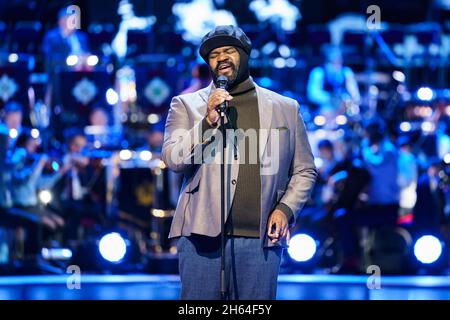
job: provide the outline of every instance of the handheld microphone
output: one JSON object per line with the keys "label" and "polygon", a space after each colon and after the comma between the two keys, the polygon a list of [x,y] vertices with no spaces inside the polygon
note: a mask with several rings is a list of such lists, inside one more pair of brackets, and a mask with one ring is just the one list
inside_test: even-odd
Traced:
{"label": "handheld microphone", "polygon": [[[217,88],[226,90],[228,86],[228,78],[225,76],[224,75],[220,75],[217,79]],[[228,101],[224,101],[217,109],[218,109],[219,113],[225,111],[226,107],[227,109]]]}
{"label": "handheld microphone", "polygon": [[226,90],[228,86],[228,78],[226,76],[222,75],[220,75],[217,79],[217,87],[221,89],[225,89]]}

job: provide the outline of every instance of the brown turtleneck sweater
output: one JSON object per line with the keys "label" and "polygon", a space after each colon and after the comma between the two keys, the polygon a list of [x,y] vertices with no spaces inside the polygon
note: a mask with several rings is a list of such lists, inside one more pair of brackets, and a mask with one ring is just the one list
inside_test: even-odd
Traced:
{"label": "brown turtleneck sweater", "polygon": [[227,234],[237,236],[253,237],[260,238],[261,196],[260,161],[258,155],[259,139],[259,130],[260,126],[257,96],[252,79],[247,79],[229,92],[234,97],[229,103],[228,113],[231,124],[235,130],[242,130],[243,133],[250,129],[256,132],[256,138],[257,145],[255,146],[251,138],[244,136],[237,139],[237,148],[240,154],[239,171],[237,180],[236,189],[231,209],[227,222]]}

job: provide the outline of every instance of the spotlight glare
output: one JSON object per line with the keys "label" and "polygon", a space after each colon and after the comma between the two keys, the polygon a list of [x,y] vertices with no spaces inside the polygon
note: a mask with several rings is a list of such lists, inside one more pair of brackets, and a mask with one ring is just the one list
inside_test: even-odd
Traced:
{"label": "spotlight glare", "polygon": [[400,125],[400,130],[403,132],[409,132],[411,129],[411,124],[408,122],[402,122]]}
{"label": "spotlight glare", "polygon": [[345,125],[347,122],[347,117],[344,115],[340,115],[336,117],[336,124],[341,125]]}
{"label": "spotlight glare", "polygon": [[430,101],[433,99],[434,95],[434,93],[432,89],[428,87],[421,87],[417,92],[417,96],[420,100],[425,101]]}
{"label": "spotlight glare", "polygon": [[276,68],[281,69],[285,67],[286,67],[286,60],[283,58],[279,57],[275,59],[274,59],[273,63],[275,67]]}
{"label": "spotlight glare", "polygon": [[286,66],[289,68],[293,68],[295,67],[297,63],[295,58],[290,57],[290,59],[289,57],[286,61]]}
{"label": "spotlight glare", "polygon": [[100,149],[102,145],[100,141],[96,140],[93,145],[94,145],[94,148],[99,149]]}
{"label": "spotlight glare", "polygon": [[314,161],[316,168],[320,169],[321,167],[322,169],[323,163],[323,159],[318,157],[316,157],[315,156]]}
{"label": "spotlight glare", "polygon": [[124,149],[119,152],[119,156],[122,161],[127,161],[131,159],[132,157],[132,152],[130,150]]}
{"label": "spotlight glare", "polygon": [[325,125],[326,121],[326,118],[324,116],[320,115],[319,115],[314,118],[314,122],[317,126],[321,126]]}
{"label": "spotlight glare", "polygon": [[124,257],[126,253],[126,243],[119,233],[114,232],[106,235],[102,237],[99,243],[99,251],[102,257],[106,260],[110,262],[120,262]]}
{"label": "spotlight glare", "polygon": [[395,70],[392,75],[395,80],[399,82],[405,82],[406,78],[405,74],[401,71]]}
{"label": "spotlight glare", "polygon": [[14,53],[11,53],[8,57],[8,61],[11,63],[15,63],[17,62],[19,57],[18,58],[18,54]]}
{"label": "spotlight glare", "polygon": [[52,161],[51,163],[51,167],[55,172],[58,171],[59,171],[60,167],[59,163],[56,161]]}
{"label": "spotlight glare", "polygon": [[90,66],[96,66],[98,64],[99,60],[99,58],[95,55],[90,55],[87,59],[87,64]]}
{"label": "spotlight glare", "polygon": [[313,257],[316,252],[316,243],[314,239],[310,236],[306,234],[297,234],[291,239],[288,251],[289,254],[292,259],[299,262],[305,262],[309,260]]}
{"label": "spotlight glare", "polygon": [[146,150],[140,152],[139,156],[142,161],[148,161],[152,159],[152,153],[150,151]]}
{"label": "spotlight glare", "polygon": [[119,100],[119,96],[116,91],[111,88],[109,88],[106,93],[106,99],[109,105],[113,105],[117,104]]}
{"label": "spotlight glare", "polygon": [[75,66],[78,62],[79,61],[78,56],[74,55],[69,55],[66,60],[66,64],[69,66]]}
{"label": "spotlight glare", "polygon": [[435,128],[434,124],[432,122],[426,121],[422,123],[421,128],[424,133],[428,133],[432,132]]}
{"label": "spotlight glare", "polygon": [[73,255],[71,250],[67,248],[42,248],[41,253],[42,257],[47,260],[68,260],[73,257],[71,256]]}
{"label": "spotlight glare", "polygon": [[9,137],[12,139],[16,139],[18,137],[18,133],[17,129],[13,128],[11,129],[10,129],[9,133]]}
{"label": "spotlight glare", "polygon": [[150,124],[154,124],[159,122],[160,118],[161,117],[157,114],[149,114],[147,118],[147,119]]}
{"label": "spotlight glare", "polygon": [[280,54],[283,58],[287,58],[291,55],[291,51],[289,47],[285,45],[280,45],[278,49],[278,50]]}
{"label": "spotlight glare", "polygon": [[450,164],[450,153],[447,153],[444,157],[444,161],[446,164]]}
{"label": "spotlight glare", "polygon": [[49,204],[52,200],[52,193],[48,190],[43,190],[39,192],[38,196],[40,201],[45,205]]}
{"label": "spotlight glare", "polygon": [[35,128],[31,130],[31,135],[34,139],[38,139],[40,135],[40,133],[38,129]]}
{"label": "spotlight glare", "polygon": [[425,235],[427,236],[423,236],[417,240],[414,246],[414,255],[421,263],[426,264],[430,264],[438,260],[442,252],[442,246],[440,241],[436,237],[429,235]]}

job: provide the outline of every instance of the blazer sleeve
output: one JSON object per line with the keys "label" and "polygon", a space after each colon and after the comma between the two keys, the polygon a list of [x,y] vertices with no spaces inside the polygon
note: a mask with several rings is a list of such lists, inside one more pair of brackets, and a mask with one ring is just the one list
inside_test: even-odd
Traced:
{"label": "blazer sleeve", "polygon": [[202,155],[204,148],[212,141],[211,137],[217,133],[217,127],[211,127],[204,117],[191,128],[186,106],[181,97],[177,96],[172,99],[166,122],[165,128],[164,141],[162,149],[162,159],[167,166],[173,171],[182,173],[189,169],[193,165],[202,163]]}
{"label": "blazer sleeve", "polygon": [[317,176],[317,170],[314,163],[314,159],[308,139],[303,119],[299,111],[299,107],[297,102],[295,102],[296,110],[295,143],[293,160],[292,158],[289,174],[290,178],[287,187],[286,192],[280,200],[280,204],[283,204],[291,209],[293,216],[289,221],[290,225],[295,224],[296,219],[300,211],[308,200],[314,186]]}

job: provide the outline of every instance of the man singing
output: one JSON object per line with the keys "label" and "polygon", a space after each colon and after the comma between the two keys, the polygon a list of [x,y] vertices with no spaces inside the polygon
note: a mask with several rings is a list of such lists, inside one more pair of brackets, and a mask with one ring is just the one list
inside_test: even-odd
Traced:
{"label": "man singing", "polygon": [[[225,236],[225,263],[227,299],[275,299],[279,267],[283,248],[288,245],[291,229],[295,223],[297,215],[309,197],[317,175],[313,157],[297,102],[260,87],[250,78],[248,62],[251,50],[251,42],[241,29],[233,26],[218,26],[203,38],[199,53],[210,67],[213,81],[207,88],[173,98],[167,119],[162,157],[169,168],[184,175],[183,183],[169,237],[178,237],[179,270],[182,284],[181,299],[220,299],[221,233],[221,164],[222,140],[225,144],[225,211],[226,215]],[[226,124],[227,137],[220,137],[220,115],[216,109],[228,100]],[[219,75],[228,78],[227,90],[217,88]],[[228,139],[228,131],[236,133],[232,139]]]}

